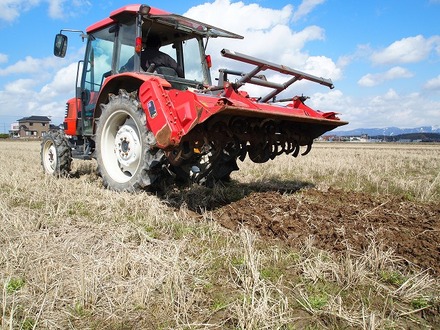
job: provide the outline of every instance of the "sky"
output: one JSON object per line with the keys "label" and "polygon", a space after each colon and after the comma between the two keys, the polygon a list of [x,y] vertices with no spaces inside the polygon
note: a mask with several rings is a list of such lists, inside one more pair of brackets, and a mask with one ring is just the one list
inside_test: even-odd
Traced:
{"label": "sky", "polygon": [[[440,0],[370,0],[366,1],[336,0],[258,0],[244,1],[226,0],[204,1],[188,0],[184,1],[150,0],[147,4],[170,12],[190,17],[244,36],[243,41],[221,38],[210,40],[208,50],[213,59],[212,77],[218,76],[218,68],[237,68],[237,62],[220,56],[220,50],[225,48],[333,80],[335,88],[331,90],[324,86],[301,81],[294,84],[282,96],[305,95],[311,97],[306,103],[314,109],[337,112],[342,120],[350,123],[340,129],[399,127],[440,126]],[[78,35],[69,34],[68,55],[63,59],[53,56],[54,35],[64,28],[85,30],[89,25],[108,16],[111,11],[128,4],[124,1],[60,0],[0,0],[0,133],[8,132],[11,123],[23,117],[34,115],[50,116],[54,125],[63,122],[66,101],[74,95],[77,62],[83,58],[85,44]],[[278,74],[270,75],[270,79],[280,79]],[[252,69],[238,67],[244,71]]]}

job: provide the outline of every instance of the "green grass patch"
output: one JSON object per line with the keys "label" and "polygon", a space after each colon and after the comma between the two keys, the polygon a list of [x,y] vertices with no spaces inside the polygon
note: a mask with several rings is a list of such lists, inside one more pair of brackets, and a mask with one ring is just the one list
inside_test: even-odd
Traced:
{"label": "green grass patch", "polygon": [[424,297],[420,297],[415,299],[414,298],[411,302],[411,305],[415,310],[429,307],[431,305],[430,300]]}
{"label": "green grass patch", "polygon": [[12,294],[18,291],[23,288],[25,284],[25,280],[22,278],[11,278],[8,282],[6,286],[6,291],[8,294]]}
{"label": "green grass patch", "polygon": [[397,286],[401,286],[407,279],[400,273],[396,271],[381,271],[379,275],[380,275],[380,278],[383,282],[391,284]]}

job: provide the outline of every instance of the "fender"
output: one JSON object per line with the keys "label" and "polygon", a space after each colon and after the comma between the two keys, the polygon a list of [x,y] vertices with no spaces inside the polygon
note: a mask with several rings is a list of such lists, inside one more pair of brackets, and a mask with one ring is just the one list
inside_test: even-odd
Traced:
{"label": "fender", "polygon": [[[133,72],[127,72],[106,78],[95,106],[94,118],[95,122],[101,115],[101,109],[100,104],[108,103],[108,97],[109,93],[118,94],[120,88],[122,88],[129,92],[137,91],[139,100],[146,115],[147,127],[155,135],[157,146],[162,149],[171,148],[178,145],[185,134],[196,124],[201,112],[200,107],[194,106],[195,100],[194,93],[173,89],[170,83],[160,76]],[[176,100],[177,95],[183,96],[183,99],[180,97]]]}
{"label": "fender", "polygon": [[153,79],[163,86],[167,88],[171,88],[170,83],[161,77],[150,75],[133,72],[127,72],[119,74],[110,76],[105,79],[99,95],[96,101],[94,116],[95,119],[99,118],[101,114],[100,104],[104,103],[108,103],[109,100],[108,95],[111,93],[118,95],[119,89],[124,89],[128,92],[138,91],[140,86],[146,81]]}

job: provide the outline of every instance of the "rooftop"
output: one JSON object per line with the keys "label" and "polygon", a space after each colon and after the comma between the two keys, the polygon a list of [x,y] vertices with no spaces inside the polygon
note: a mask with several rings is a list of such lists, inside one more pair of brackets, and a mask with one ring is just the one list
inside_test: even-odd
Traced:
{"label": "rooftop", "polygon": [[21,122],[49,122],[52,120],[46,116],[30,116],[28,117],[24,117],[18,120],[19,124]]}

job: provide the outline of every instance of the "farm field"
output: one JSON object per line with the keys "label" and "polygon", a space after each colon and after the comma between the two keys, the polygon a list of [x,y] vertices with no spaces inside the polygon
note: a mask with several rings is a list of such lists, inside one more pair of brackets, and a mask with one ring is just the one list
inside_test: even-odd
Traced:
{"label": "farm field", "polygon": [[44,175],[40,166],[39,141],[0,141],[0,286],[0,329],[355,329],[439,329],[440,322],[440,144],[390,144],[316,143],[309,155],[302,157],[283,156],[264,164],[239,163],[240,171],[233,173],[231,182],[208,188],[199,186],[177,187],[134,194],[113,192],[103,188],[94,161],[74,161],[72,175],[67,178],[56,178]]}

